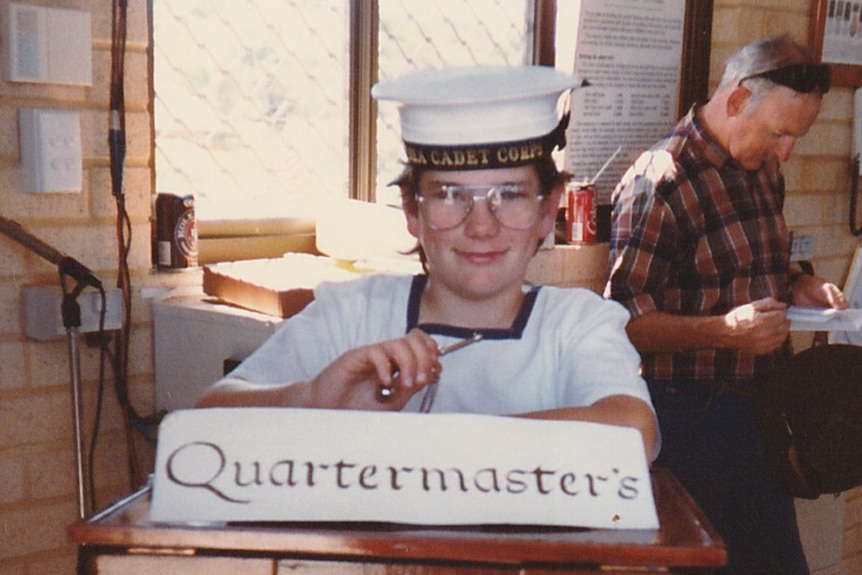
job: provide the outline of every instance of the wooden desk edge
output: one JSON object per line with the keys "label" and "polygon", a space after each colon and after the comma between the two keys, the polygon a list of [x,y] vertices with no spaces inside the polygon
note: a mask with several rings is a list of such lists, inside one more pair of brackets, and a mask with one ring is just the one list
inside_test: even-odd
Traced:
{"label": "wooden desk edge", "polygon": [[[713,567],[726,564],[726,551],[723,541],[675,477],[663,470],[653,470],[653,486],[662,525],[658,532],[671,539],[668,543],[626,544],[603,541],[561,541],[553,536],[566,532],[557,529],[502,532],[481,530],[394,526],[378,530],[339,525],[336,529],[330,525],[277,528],[264,526],[243,525],[226,530],[224,525],[200,526],[153,524],[148,520],[149,488],[143,488],[86,520],[75,523],[68,530],[69,539],[78,545],[124,548],[227,550],[260,554],[294,555],[410,561],[435,560],[470,562],[481,556],[486,563],[520,565],[564,565],[594,563],[628,566],[644,564],[679,567]],[[590,530],[593,534],[613,536],[615,532],[607,530]],[[689,541],[685,547],[673,541]],[[608,561],[610,549],[614,553],[613,561]],[[453,546],[453,532],[459,541]],[[691,536],[692,527],[697,536]]]}

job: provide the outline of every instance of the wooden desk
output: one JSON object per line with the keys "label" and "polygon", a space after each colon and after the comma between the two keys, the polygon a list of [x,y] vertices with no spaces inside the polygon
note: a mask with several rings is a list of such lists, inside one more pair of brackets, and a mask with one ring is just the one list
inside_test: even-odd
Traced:
{"label": "wooden desk", "polygon": [[77,523],[68,530],[71,540],[80,545],[80,573],[125,575],[179,573],[217,575],[232,573],[271,575],[337,573],[371,575],[406,573],[413,575],[512,574],[591,573],[612,567],[615,574],[642,573],[644,569],[678,572],[703,573],[726,562],[725,545],[675,478],[665,470],[653,470],[652,480],[661,528],[657,530],[604,530],[508,527],[465,527],[447,528],[370,524],[186,525],[153,524],[149,520],[149,490],[143,490],[86,521]]}

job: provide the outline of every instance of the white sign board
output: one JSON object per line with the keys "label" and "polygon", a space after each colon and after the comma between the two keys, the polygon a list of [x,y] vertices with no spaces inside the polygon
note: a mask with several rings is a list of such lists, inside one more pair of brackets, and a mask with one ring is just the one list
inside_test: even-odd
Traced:
{"label": "white sign board", "polygon": [[513,524],[638,529],[654,529],[659,527],[641,435],[634,429],[590,423],[530,420],[518,418],[460,414],[415,414],[279,408],[221,408],[175,411],[164,418],[159,433],[150,519],[161,522],[283,521],[373,521],[433,525]]}

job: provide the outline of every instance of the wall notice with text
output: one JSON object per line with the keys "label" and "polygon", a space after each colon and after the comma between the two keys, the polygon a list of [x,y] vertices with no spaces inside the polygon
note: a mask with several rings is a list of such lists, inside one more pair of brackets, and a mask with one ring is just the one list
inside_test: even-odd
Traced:
{"label": "wall notice with text", "polygon": [[667,133],[677,120],[686,4],[685,0],[581,0],[575,44],[574,72],[589,81],[591,86],[572,94],[572,118],[567,136],[568,143],[565,152],[565,168],[579,181],[590,181],[620,147],[619,152],[597,181],[599,203],[607,204],[611,193],[626,169],[638,155]]}

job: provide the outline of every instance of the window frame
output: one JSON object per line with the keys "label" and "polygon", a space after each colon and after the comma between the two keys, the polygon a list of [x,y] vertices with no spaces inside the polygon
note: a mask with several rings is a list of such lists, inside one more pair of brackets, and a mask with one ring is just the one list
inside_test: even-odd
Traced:
{"label": "window frame", "polygon": [[[352,144],[349,149],[348,186],[350,198],[370,202],[376,201],[376,142],[377,106],[371,95],[371,88],[377,80],[377,68],[379,9],[377,0],[349,0],[349,140]],[[316,253],[313,220],[306,218],[280,218],[276,220],[245,220],[241,222],[197,222],[199,242],[200,264],[243,259],[280,257],[288,251]],[[709,62],[713,8],[713,0],[686,0],[685,29],[680,87],[679,114],[684,114],[694,103],[705,101],[708,92]],[[532,64],[555,66],[557,0],[532,0],[533,28]],[[153,61],[150,57],[151,99],[154,95]],[[155,158],[155,128],[153,124],[151,147]]]}
{"label": "window frame", "polygon": [[[376,169],[376,132],[377,106],[371,95],[371,88],[377,80],[378,29],[379,13],[377,0],[350,0],[350,68],[349,137],[351,144],[349,155],[350,161],[348,186],[351,198],[371,202],[376,201],[375,173]],[[532,64],[554,66],[556,0],[533,0],[532,5],[534,27],[533,31]]]}

